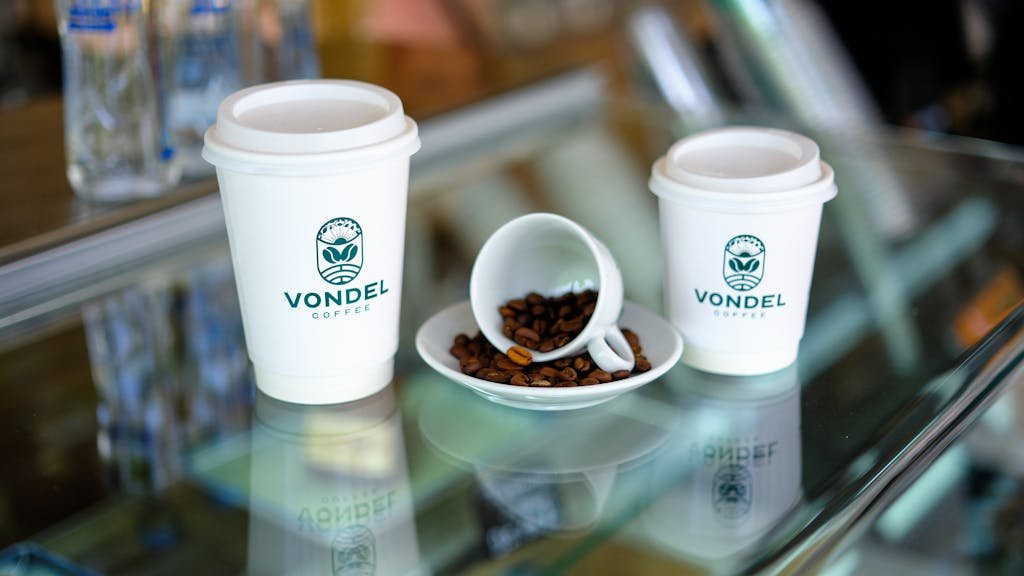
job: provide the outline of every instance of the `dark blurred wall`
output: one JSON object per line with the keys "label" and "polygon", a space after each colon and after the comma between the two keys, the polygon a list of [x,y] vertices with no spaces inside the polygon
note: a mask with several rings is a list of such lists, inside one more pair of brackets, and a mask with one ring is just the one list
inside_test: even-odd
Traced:
{"label": "dark blurred wall", "polygon": [[1024,3],[1019,0],[964,0],[862,1],[819,0],[889,122],[951,132],[1019,144],[1024,143],[1024,127],[1021,120],[1021,55],[1024,51],[1021,38],[1024,33]]}

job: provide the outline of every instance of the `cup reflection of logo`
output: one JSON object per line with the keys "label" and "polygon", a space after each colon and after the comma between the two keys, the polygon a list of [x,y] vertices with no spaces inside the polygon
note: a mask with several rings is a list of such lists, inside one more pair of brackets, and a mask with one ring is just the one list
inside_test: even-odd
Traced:
{"label": "cup reflection of logo", "polygon": [[749,511],[752,503],[752,478],[750,473],[745,467],[735,464],[727,464],[718,469],[714,476],[712,490],[713,505],[716,512],[726,518],[733,519],[741,517]]}
{"label": "cup reflection of logo", "polygon": [[363,241],[362,230],[359,224],[351,218],[341,217],[330,220],[321,226],[317,234],[316,241],[317,261],[319,273],[324,280],[333,285],[344,285],[353,280],[361,271],[363,260]]}
{"label": "cup reflection of logo", "polygon": [[765,245],[759,238],[751,235],[740,235],[731,239],[725,246],[723,268],[723,275],[726,282],[732,289],[743,292],[753,289],[761,282],[764,273]]}
{"label": "cup reflection of logo", "polygon": [[376,572],[375,541],[374,535],[367,527],[360,525],[352,525],[341,530],[334,539],[331,550],[332,560],[332,576],[374,576]]}

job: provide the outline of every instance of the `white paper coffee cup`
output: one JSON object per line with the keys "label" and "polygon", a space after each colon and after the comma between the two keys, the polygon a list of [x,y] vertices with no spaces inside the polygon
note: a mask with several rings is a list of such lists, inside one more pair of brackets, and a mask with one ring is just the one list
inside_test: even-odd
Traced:
{"label": "white paper coffee cup", "polygon": [[269,395],[286,401],[319,404],[342,402],[368,396],[388,384],[393,374],[393,357],[397,349],[409,158],[420,147],[416,124],[405,115],[399,97],[380,87],[355,81],[319,80],[284,82],[257,86],[234,93],[219,106],[217,123],[206,132],[203,157],[216,166],[249,352],[259,388]]}
{"label": "white paper coffee cup", "polygon": [[804,326],[823,203],[837,195],[832,169],[821,160],[817,144],[803,136],[783,130],[748,127],[734,127],[707,131],[679,140],[653,167],[649,187],[658,196],[665,271],[666,308],[671,322],[681,331],[687,346],[682,361],[696,368],[715,373],[746,375],[766,373],[782,369],[795,361]]}

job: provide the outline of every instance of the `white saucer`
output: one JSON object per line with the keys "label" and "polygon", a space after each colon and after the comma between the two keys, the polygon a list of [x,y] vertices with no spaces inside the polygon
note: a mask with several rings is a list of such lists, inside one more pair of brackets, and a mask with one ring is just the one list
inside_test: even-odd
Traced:
{"label": "white saucer", "polygon": [[631,329],[639,336],[644,353],[652,365],[651,370],[625,379],[596,385],[561,388],[524,387],[487,381],[463,374],[460,370],[459,361],[448,352],[456,335],[462,332],[472,337],[478,330],[468,300],[454,305],[436,314],[421,326],[416,337],[416,348],[423,360],[442,375],[472,390],[484,398],[503,405],[536,410],[570,410],[599,404],[657,379],[678,362],[683,350],[683,342],[676,330],[666,321],[637,303],[625,302],[618,325]]}

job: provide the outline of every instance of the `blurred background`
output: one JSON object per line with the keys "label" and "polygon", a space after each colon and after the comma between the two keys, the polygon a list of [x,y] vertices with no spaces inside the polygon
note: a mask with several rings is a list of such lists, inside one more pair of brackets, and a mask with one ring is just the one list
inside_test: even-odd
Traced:
{"label": "blurred background", "polygon": [[[312,0],[311,22],[324,77],[357,78],[381,84],[399,93],[413,114],[422,116],[457,106],[500,88],[585,62],[602,62],[615,71],[617,79],[624,84],[634,72],[633,58],[639,55],[638,43],[627,40],[641,10],[656,6],[665,10],[705,68],[723,103],[749,103],[766,99],[755,78],[736,69],[736,50],[765,32],[764,26],[789,26],[809,39],[834,29],[835,48],[847,56],[857,83],[863,87],[884,122],[1014,143],[1024,143],[1020,62],[1024,6],[1013,0],[944,0],[903,2],[810,0],[774,3],[714,0],[675,0],[662,3],[624,0]],[[0,104],[11,108],[61,91],[61,58],[54,3],[44,0],[6,0],[0,7]],[[260,30],[264,43],[272,44],[281,33],[280,27],[264,17]],[[818,72],[825,75],[851,72],[826,68]],[[271,4],[276,0],[258,0],[257,4]]]}

